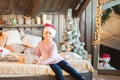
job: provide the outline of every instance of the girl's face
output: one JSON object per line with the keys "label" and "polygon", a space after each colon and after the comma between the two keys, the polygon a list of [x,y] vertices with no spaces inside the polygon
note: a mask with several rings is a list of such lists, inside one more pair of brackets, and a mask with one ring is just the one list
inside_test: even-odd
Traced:
{"label": "girl's face", "polygon": [[43,37],[45,37],[43,38],[49,40],[53,39],[52,33],[48,31],[45,32]]}

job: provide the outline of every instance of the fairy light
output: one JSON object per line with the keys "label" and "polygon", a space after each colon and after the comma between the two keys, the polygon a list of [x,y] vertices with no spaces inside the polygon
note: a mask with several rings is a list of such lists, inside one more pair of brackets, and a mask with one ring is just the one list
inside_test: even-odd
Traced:
{"label": "fairy light", "polygon": [[101,7],[102,4],[100,2],[102,1],[100,0],[97,2],[97,4],[96,17],[96,30],[94,38],[94,47],[96,47],[98,43],[99,45],[100,43],[100,33],[101,21],[101,10],[102,12]]}
{"label": "fairy light", "polygon": [[98,0],[97,4],[96,17],[96,28],[94,40],[94,47],[96,47],[99,43],[100,45],[100,39],[101,25],[101,21],[102,9],[102,5],[103,5],[113,0]]}

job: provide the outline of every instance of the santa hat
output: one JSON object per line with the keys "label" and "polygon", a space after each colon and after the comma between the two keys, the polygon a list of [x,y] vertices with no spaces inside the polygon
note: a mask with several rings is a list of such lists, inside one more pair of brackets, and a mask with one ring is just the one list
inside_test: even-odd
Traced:
{"label": "santa hat", "polygon": [[46,33],[44,32],[49,31],[52,35],[54,38],[56,34],[55,26],[54,26],[50,24],[46,23],[45,26],[43,33]]}
{"label": "santa hat", "polygon": [[111,57],[110,56],[109,54],[105,53],[104,53],[102,57],[103,60],[105,61],[109,61]]}

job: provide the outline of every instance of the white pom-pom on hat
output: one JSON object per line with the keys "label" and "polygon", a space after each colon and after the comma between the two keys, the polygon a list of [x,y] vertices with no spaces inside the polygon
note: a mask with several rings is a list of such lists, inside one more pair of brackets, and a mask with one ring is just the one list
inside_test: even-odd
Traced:
{"label": "white pom-pom on hat", "polygon": [[43,33],[43,34],[48,31],[52,34],[53,37],[55,37],[56,33],[55,26],[51,25],[47,23],[46,22],[45,27]]}

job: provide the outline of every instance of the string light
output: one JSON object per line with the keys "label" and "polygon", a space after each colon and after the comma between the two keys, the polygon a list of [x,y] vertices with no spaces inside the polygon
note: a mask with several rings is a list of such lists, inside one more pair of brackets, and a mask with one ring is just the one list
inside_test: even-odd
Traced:
{"label": "string light", "polygon": [[101,25],[101,21],[102,9],[102,5],[103,5],[113,0],[98,0],[97,4],[96,17],[96,29],[94,41],[94,47],[96,47],[99,43],[100,45],[100,39]]}
{"label": "string light", "polygon": [[100,4],[104,5],[105,4],[110,2],[111,1],[113,0],[98,0]]}

